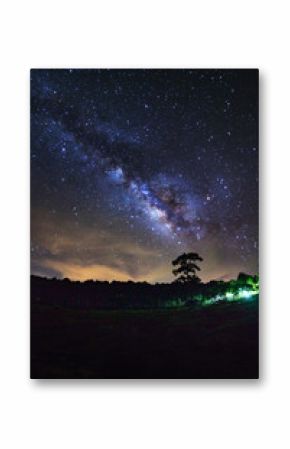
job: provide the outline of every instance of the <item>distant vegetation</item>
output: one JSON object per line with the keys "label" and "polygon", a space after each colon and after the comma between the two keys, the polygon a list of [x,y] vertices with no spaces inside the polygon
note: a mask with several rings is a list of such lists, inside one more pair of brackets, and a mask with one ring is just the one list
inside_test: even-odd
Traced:
{"label": "distant vegetation", "polygon": [[78,281],[48,279],[35,276],[31,276],[31,298],[33,302],[58,305],[72,308],[97,309],[142,308],[164,308],[190,306],[205,306],[219,302],[248,301],[256,298],[259,292],[259,277],[240,273],[237,279],[226,282],[222,281],[211,281],[207,283],[197,282],[177,282],[152,285],[146,282],[95,281],[91,280],[83,282]]}

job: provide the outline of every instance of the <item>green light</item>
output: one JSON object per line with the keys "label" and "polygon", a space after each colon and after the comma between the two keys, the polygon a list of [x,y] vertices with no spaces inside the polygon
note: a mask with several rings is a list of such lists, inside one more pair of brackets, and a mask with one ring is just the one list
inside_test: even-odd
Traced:
{"label": "green light", "polygon": [[241,296],[245,298],[249,298],[251,295],[252,294],[248,291],[242,291],[241,294]]}
{"label": "green light", "polygon": [[206,306],[214,304],[216,301],[213,299],[207,299],[203,301],[202,304],[204,306]]}
{"label": "green light", "polygon": [[252,297],[253,296],[258,294],[258,292],[254,290],[240,290],[239,293],[239,297],[242,298],[248,299]]}
{"label": "green light", "polygon": [[233,299],[234,295],[234,294],[230,292],[226,292],[226,298],[229,299]]}
{"label": "green light", "polygon": [[244,300],[245,301],[249,301],[254,300],[256,295],[259,295],[259,291],[254,289],[242,289],[240,288],[233,292],[234,291],[229,291],[222,294],[218,294],[213,297],[201,300],[201,304],[204,306],[207,306],[216,304],[220,302],[232,302]]}

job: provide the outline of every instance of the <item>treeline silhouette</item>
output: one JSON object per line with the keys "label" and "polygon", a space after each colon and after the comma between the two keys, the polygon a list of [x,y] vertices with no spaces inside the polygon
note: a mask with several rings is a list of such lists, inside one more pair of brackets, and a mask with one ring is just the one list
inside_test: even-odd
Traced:
{"label": "treeline silhouette", "polygon": [[78,281],[72,281],[66,278],[62,280],[56,279],[49,279],[32,275],[31,278],[31,300],[33,304],[37,303],[79,309],[109,309],[132,308],[167,308],[198,304],[200,298],[209,298],[218,295],[224,295],[230,291],[236,291],[242,288],[248,289],[251,285],[258,282],[258,277],[240,273],[237,279],[226,282],[222,281],[211,281],[207,283],[185,282],[162,283],[152,284],[145,282],[96,281],[90,280],[82,282]]}

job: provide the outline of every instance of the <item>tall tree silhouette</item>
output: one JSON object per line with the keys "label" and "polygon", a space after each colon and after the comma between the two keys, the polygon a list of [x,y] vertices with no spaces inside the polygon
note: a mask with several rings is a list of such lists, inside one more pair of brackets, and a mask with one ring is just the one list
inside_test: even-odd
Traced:
{"label": "tall tree silhouette", "polygon": [[191,282],[198,283],[202,280],[196,275],[196,271],[200,271],[199,266],[194,262],[199,261],[204,261],[197,253],[190,253],[184,253],[176,258],[176,259],[172,261],[172,265],[178,267],[172,270],[173,275],[177,277],[174,282],[186,283]]}

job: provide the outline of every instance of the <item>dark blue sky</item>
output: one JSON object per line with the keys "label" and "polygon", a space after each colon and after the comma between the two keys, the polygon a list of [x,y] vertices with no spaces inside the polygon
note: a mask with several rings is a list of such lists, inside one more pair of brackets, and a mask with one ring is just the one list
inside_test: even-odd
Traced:
{"label": "dark blue sky", "polygon": [[32,272],[41,275],[84,279],[88,278],[160,281],[172,280],[170,261],[185,250],[199,252],[204,259],[200,275],[203,280],[235,277],[240,270],[256,274],[258,262],[258,70],[72,70],[31,70],[31,179],[32,233]]}

